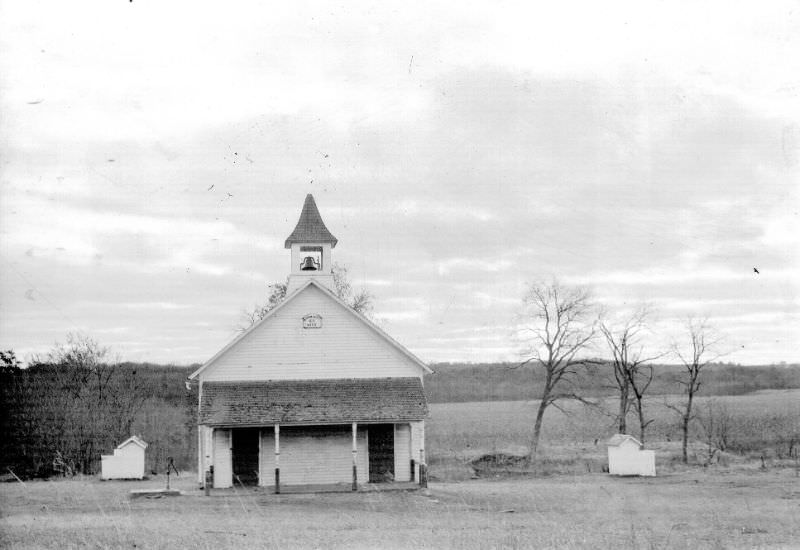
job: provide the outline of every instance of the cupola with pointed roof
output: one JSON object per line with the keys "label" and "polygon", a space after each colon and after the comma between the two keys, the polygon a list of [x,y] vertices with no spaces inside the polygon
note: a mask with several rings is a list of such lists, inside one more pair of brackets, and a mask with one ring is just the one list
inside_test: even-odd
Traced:
{"label": "cupola with pointed roof", "polygon": [[289,292],[301,286],[310,279],[317,281],[330,289],[334,288],[332,272],[331,251],[336,245],[338,241],[334,235],[330,232],[323,221],[312,194],[307,194],[298,222],[293,231],[285,242],[285,248],[291,250],[291,268],[288,288]]}
{"label": "cupola with pointed roof", "polygon": [[330,243],[332,249],[335,247],[338,241],[329,231],[323,221],[312,194],[307,194],[299,219],[292,233],[285,241],[285,248],[288,249],[295,243]]}

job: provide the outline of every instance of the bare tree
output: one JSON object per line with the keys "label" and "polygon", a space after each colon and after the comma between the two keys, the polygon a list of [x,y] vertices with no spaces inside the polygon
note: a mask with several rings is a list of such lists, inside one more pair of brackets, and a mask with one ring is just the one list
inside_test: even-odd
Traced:
{"label": "bare tree", "polygon": [[695,395],[699,392],[702,382],[699,377],[707,366],[724,355],[717,350],[722,340],[705,318],[701,319],[689,317],[685,325],[685,334],[688,338],[688,343],[682,345],[675,342],[672,347],[674,353],[684,368],[683,377],[677,381],[682,385],[687,398],[685,403],[680,407],[669,405],[669,407],[679,413],[681,418],[682,442],[682,459],[684,464],[688,464],[688,442],[690,422],[693,418],[693,402]]}
{"label": "bare tree", "polygon": [[726,405],[715,400],[711,399],[706,404],[705,410],[698,413],[698,420],[703,432],[706,449],[706,455],[703,466],[707,466],[714,462],[714,458],[719,458],[719,454],[726,451],[730,443],[734,425],[734,418],[729,411]]}
{"label": "bare tree", "polygon": [[332,267],[332,273],[337,296],[349,305],[353,309],[360,314],[365,316],[371,319],[373,306],[373,296],[363,286],[359,292],[354,292],[349,279],[347,267],[334,263]]}
{"label": "bare tree", "polygon": [[55,440],[62,449],[54,448],[54,452],[61,451],[73,457],[82,473],[91,473],[100,449],[104,447],[108,433],[104,424],[105,405],[109,394],[108,390],[113,372],[113,366],[105,361],[110,349],[100,345],[93,339],[85,334],[68,333],[66,343],[59,343],[43,358],[35,357],[34,363],[51,365],[61,391],[49,396],[53,401],[48,407],[63,412],[65,417],[64,432],[65,440]]}
{"label": "bare tree", "polygon": [[[349,280],[347,267],[334,263],[331,271],[336,295],[358,313],[372,319],[373,296],[364,288],[357,292],[353,291],[352,285]],[[237,328],[241,333],[265,317],[269,312],[283,302],[287,295],[288,279],[282,283],[275,283],[269,286],[270,293],[265,304],[255,304],[250,310],[245,310],[242,314],[242,322]]]}
{"label": "bare tree", "polygon": [[653,379],[654,371],[647,363],[665,355],[664,353],[648,356],[643,353],[642,333],[647,330],[647,322],[651,312],[649,306],[641,306],[632,314],[614,327],[606,320],[598,326],[612,356],[611,364],[613,371],[614,380],[619,397],[618,433],[627,433],[627,416],[632,403],[636,408],[640,429],[640,443],[644,445],[646,428],[653,420],[645,420],[644,407],[644,396]]}
{"label": "bare tree", "polygon": [[135,417],[149,395],[136,375],[136,369],[119,369],[119,359],[110,357],[110,350],[87,335],[70,333],[65,344],[59,343],[43,357],[34,357],[31,364],[36,368],[45,369],[52,374],[53,387],[41,390],[39,407],[43,410],[39,422],[41,431],[49,425],[57,426],[57,430],[48,430],[46,439],[50,454],[71,462],[81,472],[90,473],[95,469],[101,450],[108,450],[128,436]]}
{"label": "bare tree", "polygon": [[531,284],[524,298],[522,337],[526,344],[523,354],[525,358],[519,366],[530,365],[541,368],[545,377],[531,438],[528,462],[534,459],[538,448],[544,414],[548,407],[552,405],[562,411],[557,402],[565,398],[579,398],[574,391],[574,378],[586,362],[578,356],[590,345],[596,334],[597,321],[596,310],[588,290],[578,287],[561,286],[556,280],[551,282]]}
{"label": "bare tree", "polygon": [[246,330],[251,326],[265,317],[269,312],[280,304],[286,297],[288,286],[288,277],[285,282],[279,283],[274,283],[269,286],[269,294],[267,300],[264,304],[256,304],[249,310],[245,310],[242,314],[242,322],[237,329],[241,332]]}

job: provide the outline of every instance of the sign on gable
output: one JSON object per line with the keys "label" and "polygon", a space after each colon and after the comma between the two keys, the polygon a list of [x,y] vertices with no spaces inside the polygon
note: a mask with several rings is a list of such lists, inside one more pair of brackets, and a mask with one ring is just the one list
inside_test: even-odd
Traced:
{"label": "sign on gable", "polygon": [[310,314],[303,316],[303,329],[309,329],[322,328],[322,317],[317,314]]}

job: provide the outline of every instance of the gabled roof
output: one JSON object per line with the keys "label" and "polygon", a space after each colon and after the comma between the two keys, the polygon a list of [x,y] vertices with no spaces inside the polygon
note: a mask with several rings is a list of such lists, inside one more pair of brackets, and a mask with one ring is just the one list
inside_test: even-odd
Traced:
{"label": "gabled roof", "polygon": [[334,248],[338,241],[330,232],[325,225],[322,219],[312,194],[307,194],[299,219],[295,228],[285,242],[285,248],[289,249],[293,243],[331,243],[331,247]]}
{"label": "gabled roof", "polygon": [[394,378],[257,381],[253,382],[208,382],[203,385],[199,423],[214,426],[232,426],[315,423],[330,424],[356,422],[376,422],[406,420],[422,420],[427,414],[427,407],[420,378],[415,377]]}
{"label": "gabled roof", "polygon": [[315,280],[311,279],[288,296],[277,306],[268,312],[265,316],[239,335],[198,369],[187,377],[193,379],[210,366],[219,358],[232,348],[240,341],[262,324],[268,321],[291,301],[312,285],[320,290],[382,338],[427,373],[433,372],[428,366],[406,348],[391,337],[374,323],[354,310],[329,289]]}
{"label": "gabled roof", "polygon": [[607,442],[607,446],[618,446],[627,441],[631,441],[641,448],[641,443],[634,437],[630,435],[624,434],[614,434]]}
{"label": "gabled roof", "polygon": [[129,438],[118,445],[116,449],[120,449],[129,444],[133,443],[140,446],[143,450],[149,445],[138,437],[139,436],[134,435]]}

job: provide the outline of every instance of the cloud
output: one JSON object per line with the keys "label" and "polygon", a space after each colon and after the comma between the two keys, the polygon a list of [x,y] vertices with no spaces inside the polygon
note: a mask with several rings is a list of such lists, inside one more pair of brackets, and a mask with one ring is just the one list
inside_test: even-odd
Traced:
{"label": "cloud", "polygon": [[446,260],[438,262],[437,267],[438,274],[442,276],[450,274],[453,270],[476,270],[490,272],[500,272],[506,270],[513,265],[507,260],[494,261],[490,260],[482,260],[474,258],[450,258]]}
{"label": "cloud", "polygon": [[[798,295],[797,207],[800,191],[794,132],[800,121],[791,75],[798,73],[798,29],[791,2],[755,7],[723,4],[579,6],[582,17],[575,20],[576,5],[517,6],[417,4],[399,12],[384,6],[299,4],[280,8],[247,1],[226,12],[186,2],[129,4],[96,1],[76,7],[55,2],[4,3],[0,9],[0,114],[5,122],[0,129],[0,235],[3,259],[20,272],[0,288],[4,309],[0,332],[9,346],[45,345],[68,327],[131,327],[132,333],[113,340],[128,354],[186,362],[205,359],[226,342],[242,306],[262,300],[268,283],[284,279],[289,266],[282,243],[296,221],[305,192],[313,192],[329,227],[340,240],[333,259],[348,266],[355,283],[371,290],[397,338],[428,359],[510,357],[514,347],[495,345],[513,318],[526,282],[551,276],[593,286],[599,299],[616,308],[651,299],[670,317],[703,309],[723,320],[741,299],[742,315],[789,312]],[[788,345],[769,350],[770,322],[755,326],[747,357],[797,354]],[[483,333],[491,340],[484,347],[447,345],[448,334],[477,339]],[[88,302],[107,304],[115,317],[113,325]],[[425,338],[441,338],[439,347],[427,346]],[[175,25],[191,12],[192,25]]]}
{"label": "cloud", "polygon": [[379,319],[391,322],[400,321],[422,320],[425,316],[424,312],[417,310],[412,310],[390,311],[381,310],[381,312],[376,315]]}

